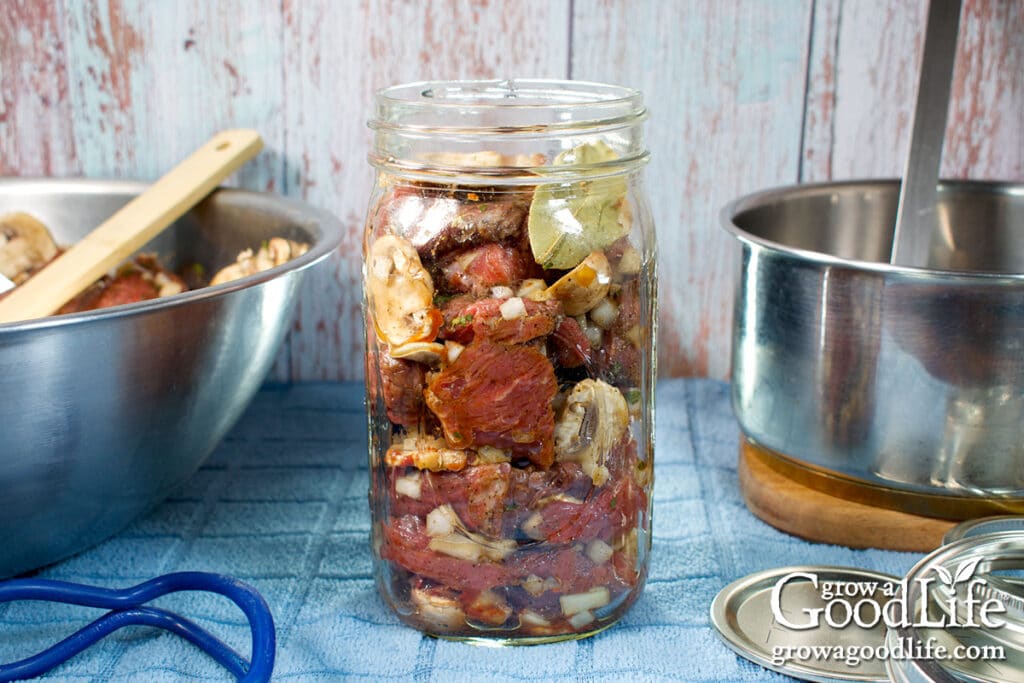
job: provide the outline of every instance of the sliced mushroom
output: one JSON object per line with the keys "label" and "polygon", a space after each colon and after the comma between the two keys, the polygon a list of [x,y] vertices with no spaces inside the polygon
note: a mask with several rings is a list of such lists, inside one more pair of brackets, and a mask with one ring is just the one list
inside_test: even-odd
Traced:
{"label": "sliced mushroom", "polygon": [[568,273],[554,283],[547,289],[547,293],[554,298],[561,300],[566,314],[572,316],[582,315],[595,307],[607,296],[611,283],[611,267],[603,252],[594,251]]}
{"label": "sliced mushroom", "polygon": [[411,597],[421,619],[429,626],[444,631],[458,628],[464,624],[465,615],[458,601],[449,595],[443,594],[442,589],[432,588],[412,588]]}
{"label": "sliced mushroom", "polygon": [[393,349],[412,342],[433,341],[444,319],[439,310],[433,307],[434,288],[430,275],[423,267],[416,249],[406,240],[395,235],[386,235],[377,239],[370,248],[366,277],[368,301],[373,314],[373,320],[378,337]]}
{"label": "sliced mushroom", "polygon": [[309,249],[309,245],[278,237],[274,237],[264,243],[254,255],[252,249],[247,249],[239,254],[235,263],[223,268],[216,273],[210,282],[210,286],[232,281],[281,265],[305,253]]}
{"label": "sliced mushroom", "polygon": [[0,218],[0,272],[16,284],[21,284],[35,272],[44,266],[58,254],[57,246],[45,225],[30,215],[23,213],[13,213]]}
{"label": "sliced mushroom", "polygon": [[446,351],[444,345],[436,342],[411,342],[397,347],[391,348],[389,352],[392,357],[410,360],[429,365],[437,365],[445,355]]}
{"label": "sliced mushroom", "polygon": [[605,461],[606,456],[622,438],[628,426],[629,417],[627,401],[618,389],[600,380],[586,379],[578,383],[569,394],[555,426],[554,443],[556,461],[579,463],[586,474],[591,477],[594,485],[599,486],[607,481],[609,474]]}

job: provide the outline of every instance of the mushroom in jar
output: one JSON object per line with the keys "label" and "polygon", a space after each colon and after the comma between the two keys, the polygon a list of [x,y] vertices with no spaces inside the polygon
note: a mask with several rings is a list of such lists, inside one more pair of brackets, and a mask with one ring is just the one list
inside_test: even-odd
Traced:
{"label": "mushroom in jar", "polygon": [[547,293],[552,297],[561,301],[566,314],[572,316],[582,315],[599,305],[608,294],[611,283],[611,269],[607,257],[599,250],[588,255],[585,259],[547,289]]}
{"label": "mushroom in jar", "polygon": [[429,273],[424,269],[417,252],[408,241],[394,235],[386,235],[377,239],[370,248],[366,272],[367,294],[374,324],[378,337],[394,349],[409,343],[434,340],[443,321],[443,316],[433,305],[434,286]]}
{"label": "mushroom in jar", "polygon": [[554,433],[555,459],[559,462],[577,462],[592,480],[595,486],[602,486],[609,479],[609,471],[604,458],[623,437],[628,426],[629,418],[628,405],[622,393],[616,388],[600,380],[585,379],[575,385],[569,395],[556,423]]}

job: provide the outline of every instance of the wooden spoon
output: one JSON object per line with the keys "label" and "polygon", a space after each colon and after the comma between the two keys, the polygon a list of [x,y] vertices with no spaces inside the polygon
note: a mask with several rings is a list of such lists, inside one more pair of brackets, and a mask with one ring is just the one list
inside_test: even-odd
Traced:
{"label": "wooden spoon", "polygon": [[263,144],[256,130],[223,130],[64,253],[0,301],[0,323],[32,319],[51,315],[64,304],[130,256],[209,194],[227,177],[259,152]]}

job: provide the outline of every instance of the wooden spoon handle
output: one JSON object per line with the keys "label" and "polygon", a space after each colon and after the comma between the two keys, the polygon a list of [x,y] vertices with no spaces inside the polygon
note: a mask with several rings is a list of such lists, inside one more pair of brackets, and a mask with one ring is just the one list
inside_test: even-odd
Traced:
{"label": "wooden spoon handle", "polygon": [[200,148],[47,266],[0,301],[0,323],[50,316],[68,301],[130,256],[205,197],[222,181],[259,152],[263,143],[258,133],[252,130],[229,130],[218,133]]}

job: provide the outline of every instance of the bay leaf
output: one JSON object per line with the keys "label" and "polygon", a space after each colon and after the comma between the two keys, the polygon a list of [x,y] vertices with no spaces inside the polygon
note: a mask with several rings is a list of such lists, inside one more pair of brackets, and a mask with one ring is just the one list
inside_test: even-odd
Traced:
{"label": "bay leaf", "polygon": [[[598,175],[603,171],[581,171],[581,179],[569,182],[541,183],[535,191],[528,219],[528,231],[531,248],[535,261],[548,269],[572,269],[592,252],[605,249],[630,230],[629,212],[626,203],[628,184],[624,176],[603,177],[587,180],[586,175]],[[619,156],[603,141],[580,145],[559,155],[553,161],[553,166],[586,165],[616,160]]]}

